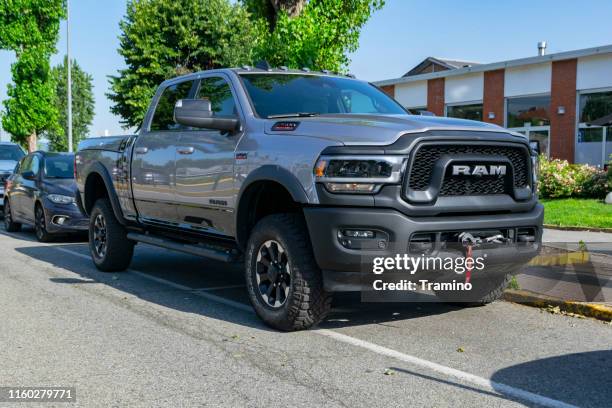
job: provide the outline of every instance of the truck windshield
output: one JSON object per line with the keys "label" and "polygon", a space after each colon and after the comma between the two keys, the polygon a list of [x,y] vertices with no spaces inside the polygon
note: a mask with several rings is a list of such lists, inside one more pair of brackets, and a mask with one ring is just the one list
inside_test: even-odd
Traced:
{"label": "truck windshield", "polygon": [[50,155],[45,158],[44,169],[44,174],[46,178],[55,178],[70,179],[74,178],[74,155],[63,154],[61,155]]}
{"label": "truck windshield", "polygon": [[19,161],[25,154],[18,146],[10,145],[0,145],[0,161],[4,160],[11,161]]}
{"label": "truck windshield", "polygon": [[327,114],[381,114],[402,115],[407,113],[399,104],[375,87],[367,83],[347,78],[303,74],[244,73],[240,74],[257,114],[261,117],[312,116]]}

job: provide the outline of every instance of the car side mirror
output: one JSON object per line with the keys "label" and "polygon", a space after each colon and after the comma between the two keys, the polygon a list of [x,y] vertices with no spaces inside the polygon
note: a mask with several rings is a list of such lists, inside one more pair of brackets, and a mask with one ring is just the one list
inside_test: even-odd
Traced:
{"label": "car side mirror", "polygon": [[540,155],[541,151],[540,146],[540,142],[537,140],[532,140],[530,141],[529,142],[530,148],[538,155]]}
{"label": "car side mirror", "polygon": [[26,171],[22,173],[22,177],[25,179],[29,180],[33,180],[36,178],[36,174],[34,172],[30,171]]}
{"label": "car side mirror", "polygon": [[238,128],[239,120],[234,117],[215,117],[211,107],[211,103],[209,99],[181,99],[176,102],[174,110],[174,118],[175,122],[185,126],[200,128],[214,129],[222,131],[233,132]]}

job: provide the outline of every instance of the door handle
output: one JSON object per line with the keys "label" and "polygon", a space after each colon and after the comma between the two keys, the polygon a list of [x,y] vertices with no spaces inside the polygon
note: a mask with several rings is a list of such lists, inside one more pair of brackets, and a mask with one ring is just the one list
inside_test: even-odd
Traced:
{"label": "door handle", "polygon": [[135,149],[135,153],[138,154],[146,154],[148,152],[148,148],[146,147],[138,147]]}
{"label": "door handle", "polygon": [[177,148],[177,151],[179,154],[186,155],[194,153],[195,150],[194,147],[186,147],[182,148]]}

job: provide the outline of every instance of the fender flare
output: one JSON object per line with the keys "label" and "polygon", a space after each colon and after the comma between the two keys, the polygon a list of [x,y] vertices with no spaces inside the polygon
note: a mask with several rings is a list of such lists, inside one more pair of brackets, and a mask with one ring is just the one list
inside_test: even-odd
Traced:
{"label": "fender flare", "polygon": [[243,182],[236,199],[236,209],[234,218],[235,222],[235,226],[236,238],[240,246],[245,246],[244,238],[245,226],[241,224],[240,219],[245,203],[243,202],[244,194],[254,183],[265,181],[276,182],[285,188],[289,193],[295,202],[305,204],[309,203],[308,197],[301,183],[297,177],[288,170],[278,165],[264,165],[251,172]]}
{"label": "fender flare", "polygon": [[[91,176],[95,174],[101,177],[105,186],[115,216],[122,225],[128,224],[124,217],[114,185],[106,167],[99,162],[95,162],[88,167],[87,175],[85,179],[84,187],[84,195],[86,190],[88,181]],[[86,214],[89,214],[86,207],[86,202],[83,203],[83,209]]]}

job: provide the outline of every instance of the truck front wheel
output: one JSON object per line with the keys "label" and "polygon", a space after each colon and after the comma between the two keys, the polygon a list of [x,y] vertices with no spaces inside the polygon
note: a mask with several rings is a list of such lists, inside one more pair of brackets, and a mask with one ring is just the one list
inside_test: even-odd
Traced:
{"label": "truck front wheel", "polygon": [[250,300],[258,316],[267,324],[276,329],[287,331],[306,329],[318,323],[325,318],[331,307],[332,296],[324,291],[321,272],[314,259],[306,226],[302,216],[298,214],[275,214],[266,217],[259,221],[253,230],[247,245],[245,268],[247,288]]}
{"label": "truck front wheel", "polygon": [[92,259],[98,269],[105,272],[111,272],[122,271],[128,268],[131,262],[135,243],[127,238],[127,232],[116,218],[108,199],[104,198],[96,201],[90,215],[89,234],[89,247]]}

